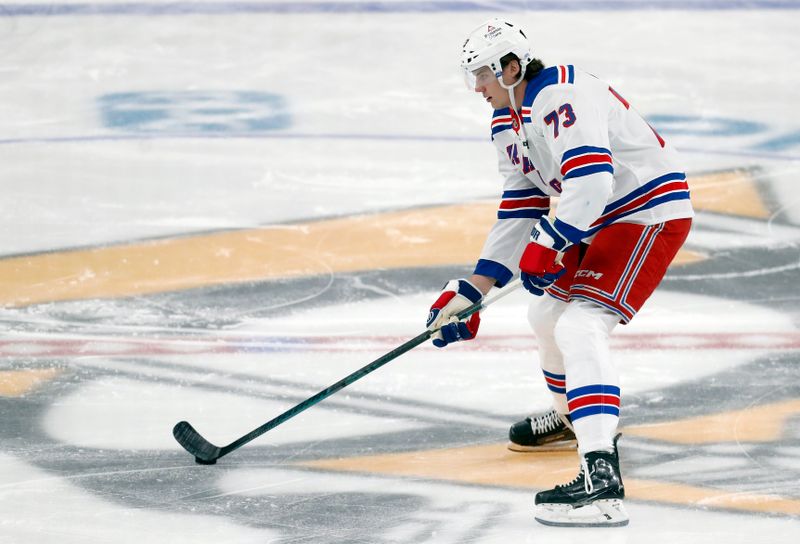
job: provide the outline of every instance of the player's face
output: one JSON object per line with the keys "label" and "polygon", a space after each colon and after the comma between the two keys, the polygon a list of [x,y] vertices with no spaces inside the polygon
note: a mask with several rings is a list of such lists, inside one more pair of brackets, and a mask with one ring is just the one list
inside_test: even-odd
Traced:
{"label": "player's face", "polygon": [[507,91],[501,86],[493,71],[488,67],[483,67],[473,72],[474,80],[474,88],[475,92],[482,94],[483,98],[495,109],[500,109],[508,106],[509,99]]}
{"label": "player's face", "polygon": [[[510,97],[507,89],[503,88],[491,69],[488,67],[482,67],[472,73],[475,81],[474,86],[475,92],[481,93],[485,100],[491,105],[493,109],[501,109],[510,106]],[[509,86],[513,84],[515,80],[515,75],[512,68],[513,64],[509,64],[503,71],[502,75],[504,84]]]}

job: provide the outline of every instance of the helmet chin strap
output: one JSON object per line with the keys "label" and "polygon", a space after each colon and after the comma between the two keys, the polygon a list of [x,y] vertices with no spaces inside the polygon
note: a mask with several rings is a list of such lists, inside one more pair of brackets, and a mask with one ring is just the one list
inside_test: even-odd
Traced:
{"label": "helmet chin strap", "polygon": [[519,116],[519,129],[522,139],[524,147],[528,147],[528,141],[521,115],[518,109],[515,98],[515,88],[524,81],[525,67],[522,67],[522,70],[517,80],[510,86],[505,85],[501,78],[497,78],[501,86],[502,87],[507,90],[509,95],[512,111]]}

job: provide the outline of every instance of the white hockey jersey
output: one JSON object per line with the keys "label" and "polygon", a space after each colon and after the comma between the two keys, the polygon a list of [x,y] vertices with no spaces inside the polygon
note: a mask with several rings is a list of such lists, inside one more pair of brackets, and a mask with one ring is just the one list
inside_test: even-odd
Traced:
{"label": "white hockey jersey", "polygon": [[491,135],[499,156],[499,168],[505,179],[503,192],[496,223],[489,234],[474,272],[495,278],[497,286],[502,287],[518,272],[518,263],[535,222],[549,211],[551,196],[559,196],[554,225],[571,243],[588,242],[601,229],[615,222],[625,222],[649,225],[693,216],[685,174],[674,151],[640,115],[608,84],[587,73],[567,65],[548,67],[528,82],[519,113],[507,108],[495,111],[491,123]]}

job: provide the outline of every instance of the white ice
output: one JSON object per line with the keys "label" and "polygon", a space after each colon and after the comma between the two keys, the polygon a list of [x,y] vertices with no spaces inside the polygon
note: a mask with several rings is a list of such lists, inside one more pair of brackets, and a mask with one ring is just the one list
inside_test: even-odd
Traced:
{"label": "white ice", "polygon": [[[0,99],[3,212],[0,216],[0,253],[5,256],[376,211],[495,198],[500,190],[493,148],[486,138],[489,111],[464,88],[456,65],[464,34],[491,13],[487,11],[363,13],[265,13],[53,15],[4,16],[0,5]],[[795,248],[800,238],[800,197],[796,188],[800,157],[797,97],[798,10],[576,10],[506,13],[529,29],[536,53],[550,63],[573,63],[609,81],[646,116],[679,116],[665,136],[683,152],[689,173],[758,166],[793,225],[705,215],[697,220],[709,229],[691,234],[694,249]],[[214,354],[186,340],[185,354],[151,355],[146,365],[133,358],[78,354],[62,361],[73,371],[102,374],[50,399],[41,419],[25,422],[68,450],[154,455],[178,452],[169,430],[178,419],[192,420],[212,441],[226,443],[419,332],[433,293],[329,306],[271,318],[246,318],[234,331],[209,331],[209,340],[289,338],[338,340],[305,349]],[[445,482],[234,464],[224,470],[191,472],[191,479],[203,478],[208,498],[265,499],[280,494],[329,496],[390,491],[427,500],[431,510],[404,518],[378,509],[371,515],[397,520],[385,542],[581,542],[598,539],[612,543],[796,543],[800,538],[798,519],[630,501],[631,527],[613,531],[566,531],[537,526],[531,517],[531,492]],[[485,313],[480,342],[443,351],[423,346],[268,435],[271,444],[301,448],[335,438],[383,435],[394,431],[424,429],[430,416],[497,428],[500,442],[513,414],[547,406],[525,317],[527,295],[519,291]],[[299,516],[280,529],[256,527],[247,519],[131,503],[81,484],[87,478],[115,478],[109,473],[48,471],[24,459],[48,453],[19,450],[11,437],[3,437],[0,458],[0,542],[40,544],[54,542],[308,542]],[[641,393],[697,381],[772,353],[775,333],[797,334],[797,315],[761,303],[660,290],[631,325],[617,330],[617,359],[626,392]],[[259,132],[138,134],[104,125],[97,98],[116,92],[234,92],[242,90],[282,95],[292,119],[287,127]],[[146,329],[102,328],[92,350],[110,349]],[[36,344],[46,333],[9,333],[9,340],[32,340],[9,363],[41,362]],[[750,347],[695,349],[700,335],[740,335]],[[787,446],[779,462],[798,471],[797,448]],[[720,120],[732,120],[749,129],[723,131]],[[747,263],[754,277],[770,272],[760,262]],[[687,343],[666,350],[659,335]],[[709,458],[699,456],[695,470],[709,470]],[[624,343],[643,338],[646,346],[633,349]],[[786,297],[796,297],[797,285],[786,285]],[[391,408],[391,415],[356,413]],[[336,531],[318,537],[335,541]],[[51,1],[27,2],[45,8]]]}

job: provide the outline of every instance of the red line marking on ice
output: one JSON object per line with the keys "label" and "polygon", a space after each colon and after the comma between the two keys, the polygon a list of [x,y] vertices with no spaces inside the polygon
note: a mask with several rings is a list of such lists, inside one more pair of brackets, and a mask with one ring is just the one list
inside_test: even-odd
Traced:
{"label": "red line marking on ice", "polygon": [[[385,352],[403,343],[409,338],[397,336],[259,336],[261,337],[188,339],[96,337],[61,339],[46,338],[0,339],[0,356],[10,359],[44,359],[92,356],[122,357],[275,352]],[[780,351],[800,349],[800,332],[756,332],[750,333],[658,333],[622,334],[612,337],[612,349],[621,350],[761,350]],[[535,336],[521,335],[484,335],[473,341],[457,345],[455,349],[465,349],[471,351],[524,351],[537,349]],[[435,350],[429,343],[418,349]]]}

